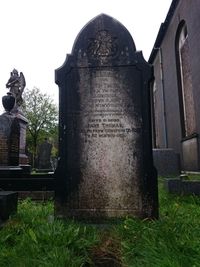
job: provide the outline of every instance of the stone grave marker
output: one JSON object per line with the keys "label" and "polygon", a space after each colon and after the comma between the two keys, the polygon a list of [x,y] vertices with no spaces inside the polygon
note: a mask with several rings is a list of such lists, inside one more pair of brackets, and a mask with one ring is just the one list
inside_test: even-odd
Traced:
{"label": "stone grave marker", "polygon": [[18,196],[18,192],[6,191],[0,191],[0,225],[2,220],[3,221],[8,220],[10,215],[17,212]]}
{"label": "stone grave marker", "polygon": [[120,218],[128,215],[143,218],[158,218],[157,181],[157,175],[153,163],[151,139],[151,133],[149,83],[153,74],[153,69],[144,59],[141,52],[137,52],[132,37],[126,28],[116,20],[104,14],[101,14],[88,23],[80,32],[75,41],[71,54],[67,55],[64,65],[56,70],[56,82],[59,87],[59,160],[56,172],[56,187],[55,210],[57,216],[70,218],[91,220],[99,222],[107,218]]}
{"label": "stone grave marker", "polygon": [[51,156],[52,144],[48,142],[47,138],[45,138],[44,142],[41,143],[38,150],[38,168],[42,170],[43,169],[47,170],[51,170],[52,169],[51,164]]}

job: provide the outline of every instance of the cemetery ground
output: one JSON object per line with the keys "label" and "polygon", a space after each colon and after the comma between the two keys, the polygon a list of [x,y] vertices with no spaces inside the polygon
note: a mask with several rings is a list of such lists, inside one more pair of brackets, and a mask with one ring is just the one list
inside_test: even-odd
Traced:
{"label": "cemetery ground", "polygon": [[141,220],[127,217],[122,222],[109,224],[105,227],[98,227],[72,221],[64,221],[53,218],[53,201],[36,203],[28,199],[20,202],[18,208],[18,213],[11,218],[0,231],[0,267],[23,267],[46,267],[78,267],[101,266],[105,267],[120,266],[126,267],[135,266],[162,267],[187,267],[191,266],[196,267],[200,266],[200,198],[196,196],[181,196],[171,195],[165,192],[163,188],[163,178],[159,178],[159,194],[160,216],[159,220]]}

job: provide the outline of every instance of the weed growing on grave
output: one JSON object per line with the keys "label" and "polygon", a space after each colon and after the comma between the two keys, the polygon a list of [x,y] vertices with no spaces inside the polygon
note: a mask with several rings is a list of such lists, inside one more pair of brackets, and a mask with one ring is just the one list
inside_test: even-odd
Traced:
{"label": "weed growing on grave", "polygon": [[53,202],[41,203],[36,203],[29,200],[22,201],[19,206],[17,215],[13,216],[5,226],[0,231],[0,267],[46,267],[92,267],[96,266],[100,267],[148,267],[186,267],[191,266],[196,267],[200,266],[200,198],[192,196],[187,197],[168,195],[160,186],[159,190],[160,208],[160,219],[153,221],[136,219],[127,217],[124,221],[118,224],[113,224],[105,229],[69,221],[65,222],[53,219]]}

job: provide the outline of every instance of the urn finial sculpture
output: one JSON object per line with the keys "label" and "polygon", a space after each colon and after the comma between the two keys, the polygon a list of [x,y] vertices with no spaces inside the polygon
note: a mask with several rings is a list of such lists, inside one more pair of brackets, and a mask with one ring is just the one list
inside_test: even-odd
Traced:
{"label": "urn finial sculpture", "polygon": [[8,91],[7,95],[6,95],[2,97],[2,103],[4,108],[6,112],[10,113],[13,108],[15,104],[15,97],[9,92]]}

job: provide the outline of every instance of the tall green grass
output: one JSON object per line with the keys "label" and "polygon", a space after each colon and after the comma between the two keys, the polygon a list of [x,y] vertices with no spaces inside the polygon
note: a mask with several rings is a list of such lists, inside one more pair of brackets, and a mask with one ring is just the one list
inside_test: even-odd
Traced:
{"label": "tall green grass", "polygon": [[18,214],[11,219],[8,223],[0,232],[0,266],[21,267],[55,267],[70,266],[68,267],[82,266],[86,262],[90,261],[87,251],[89,247],[94,246],[98,240],[95,228],[93,227],[87,227],[83,225],[78,225],[72,221],[68,222],[64,222],[59,220],[53,220],[53,203],[41,204],[36,203],[26,200],[19,205]]}
{"label": "tall green grass", "polygon": [[148,267],[196,267],[200,266],[200,198],[193,196],[186,197],[169,195],[163,190],[161,185],[159,192],[160,214],[159,220],[142,220],[127,217],[119,224],[112,224],[106,228],[101,228],[89,225],[77,223],[73,221],[68,221],[54,220],[53,215],[53,202],[41,203],[37,203],[27,200],[20,202],[17,215],[13,216],[8,222],[0,231],[0,267],[78,267],[99,266]]}
{"label": "tall green grass", "polygon": [[127,266],[162,267],[195,267],[200,266],[200,198],[192,196],[187,197],[169,196],[163,192],[160,198],[160,219],[156,221],[141,221],[131,218],[127,218],[118,230],[122,241],[123,259]]}

